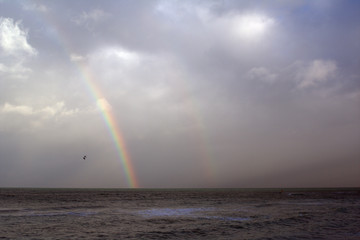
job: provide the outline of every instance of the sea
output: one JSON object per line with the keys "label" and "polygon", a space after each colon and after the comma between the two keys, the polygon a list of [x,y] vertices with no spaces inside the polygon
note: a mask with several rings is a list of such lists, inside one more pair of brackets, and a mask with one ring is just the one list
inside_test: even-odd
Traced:
{"label": "sea", "polygon": [[0,188],[0,239],[208,239],[351,239],[360,239],[360,188],[324,189],[47,189],[15,188]]}

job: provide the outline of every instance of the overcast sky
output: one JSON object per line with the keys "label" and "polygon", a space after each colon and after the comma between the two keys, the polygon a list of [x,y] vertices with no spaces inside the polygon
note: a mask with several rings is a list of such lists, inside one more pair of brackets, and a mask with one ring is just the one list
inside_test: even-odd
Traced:
{"label": "overcast sky", "polygon": [[[140,187],[360,187],[360,1],[311,0],[175,1],[96,1],[88,0],[66,1],[26,1],[0,0],[0,187],[132,187],[126,176],[126,168],[119,156],[110,131],[103,117],[104,109],[114,115]],[[90,87],[89,82],[101,94],[95,96]]]}

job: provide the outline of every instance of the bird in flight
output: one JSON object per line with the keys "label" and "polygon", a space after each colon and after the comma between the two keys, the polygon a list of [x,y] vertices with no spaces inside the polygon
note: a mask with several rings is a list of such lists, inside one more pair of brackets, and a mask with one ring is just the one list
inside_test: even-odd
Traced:
{"label": "bird in flight", "polygon": [[85,154],[83,157],[83,159],[84,161],[87,157]]}

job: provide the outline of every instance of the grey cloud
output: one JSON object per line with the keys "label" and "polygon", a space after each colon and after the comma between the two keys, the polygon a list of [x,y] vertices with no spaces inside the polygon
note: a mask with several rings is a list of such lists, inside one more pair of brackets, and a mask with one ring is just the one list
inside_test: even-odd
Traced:
{"label": "grey cloud", "polygon": [[[148,187],[277,187],[286,181],[288,187],[327,186],[356,186],[360,176],[354,170],[359,160],[360,74],[358,68],[359,3],[343,1],[298,1],[136,1],[76,1],[71,4],[65,1],[38,1],[31,7],[25,7],[24,2],[1,2],[0,17],[22,22],[19,28],[24,34],[27,44],[37,51],[37,55],[28,58],[19,65],[8,57],[1,59],[0,70],[0,181],[8,186],[128,187],[124,172],[101,109],[111,111],[123,135],[141,186]],[[77,161],[80,155],[87,153],[90,161]]]}

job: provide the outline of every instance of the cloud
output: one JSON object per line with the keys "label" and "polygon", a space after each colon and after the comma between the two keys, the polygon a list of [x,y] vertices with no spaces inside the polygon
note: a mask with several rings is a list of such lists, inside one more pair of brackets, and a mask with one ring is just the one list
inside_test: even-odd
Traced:
{"label": "cloud", "polygon": [[42,4],[37,3],[25,2],[23,4],[23,9],[27,11],[36,11],[45,13],[49,10],[48,7]]}
{"label": "cloud", "polygon": [[81,111],[77,108],[73,108],[65,106],[65,103],[61,101],[44,106],[37,106],[34,104],[13,104],[6,101],[0,108],[0,132],[26,132],[43,131],[52,130],[56,126],[62,126],[77,118]]}
{"label": "cloud", "polygon": [[78,25],[84,25],[88,27],[89,27],[89,24],[98,23],[110,16],[110,14],[106,12],[101,9],[93,9],[93,10],[86,12],[85,11],[81,13],[81,14],[74,18],[73,17],[73,22],[74,22]]}
{"label": "cloud", "polygon": [[300,88],[306,88],[318,85],[327,81],[331,78],[335,76],[337,70],[337,66],[335,61],[329,60],[314,60],[309,63],[304,65],[305,64],[300,63],[299,70],[296,77],[299,81],[298,86]]}
{"label": "cloud", "polygon": [[24,105],[14,105],[7,103],[6,102],[1,110],[4,113],[15,113],[23,115],[32,115],[34,112],[32,107]]}
{"label": "cloud", "polygon": [[[108,46],[98,49],[88,55],[88,62],[89,66],[92,70],[96,80],[107,93],[111,93],[119,98],[120,96],[132,99],[129,104],[134,103],[154,101],[162,105],[168,105],[176,99],[181,100],[177,97],[179,90],[177,88],[185,78],[185,74],[179,62],[176,61],[166,54],[150,54],[137,51],[131,51],[121,46]],[[118,88],[113,88],[115,84]]]}
{"label": "cloud", "polygon": [[212,13],[209,9],[203,8],[198,11],[198,16],[207,27],[212,28],[217,32],[224,32],[228,38],[232,39],[244,41],[248,42],[260,40],[267,34],[276,23],[275,19],[268,16],[262,13],[258,12],[245,12],[231,11],[221,15],[216,14]]}
{"label": "cloud", "polygon": [[61,102],[57,102],[53,105],[51,106],[47,106],[38,110],[38,113],[41,113],[46,115],[50,117],[55,115],[66,116],[72,115],[78,112],[80,110],[76,109],[67,109],[65,106],[65,104],[62,100]]}
{"label": "cloud", "polygon": [[101,98],[97,100],[97,106],[101,109],[105,111],[110,111],[112,108],[109,102],[104,98]]}
{"label": "cloud", "polygon": [[70,60],[74,62],[79,62],[85,60],[85,57],[77,54],[75,54],[74,53],[70,55]]}
{"label": "cloud", "polygon": [[231,27],[231,32],[232,30],[233,35],[242,39],[251,40],[257,39],[263,36],[275,22],[275,20],[264,15],[259,14],[255,13],[256,14],[248,14],[229,16],[226,20]]}
{"label": "cloud", "polygon": [[159,1],[154,8],[156,13],[158,13],[166,17],[167,19],[172,21],[173,23],[178,22],[185,19],[188,15],[192,15],[198,13],[196,12],[200,10],[200,5],[199,7],[197,3],[193,2],[190,5],[188,2],[184,1]]}
{"label": "cloud", "polygon": [[[134,74],[140,74],[142,71],[136,72],[134,71],[143,68],[145,57],[138,52],[130,51],[120,46],[106,46],[98,49],[88,55],[88,63],[93,72],[96,74],[97,78],[102,80],[104,84],[120,84],[123,92],[131,89],[127,88],[135,84],[135,78]],[[113,85],[109,87],[113,89]]]}
{"label": "cloud", "polygon": [[32,71],[31,69],[23,66],[21,61],[11,66],[7,66],[1,63],[0,64],[0,76],[3,76],[18,79],[24,79],[28,77],[29,73],[33,72]]}
{"label": "cloud", "polygon": [[68,116],[74,114],[80,110],[76,109],[66,109],[65,106],[64,102],[57,102],[53,105],[40,108],[35,108],[31,106],[27,105],[14,105],[7,102],[6,102],[0,110],[0,112],[7,114],[13,114],[11,113],[18,114],[27,116],[34,115],[39,115],[46,118],[52,117],[56,115],[63,116]]}
{"label": "cloud", "polygon": [[96,57],[102,57],[108,59],[113,59],[117,61],[123,65],[132,65],[137,64],[140,60],[140,56],[138,53],[130,51],[124,48],[117,46],[113,46],[115,47],[105,47],[96,52],[96,54],[100,54]]}
{"label": "cloud", "polygon": [[7,78],[21,79],[25,79],[32,71],[31,69],[23,65],[26,59],[31,56],[37,55],[37,50],[30,45],[27,40],[28,34],[27,30],[23,29],[21,25],[21,21],[15,22],[10,18],[0,18],[0,53],[1,59],[3,63],[0,62],[0,76]]}
{"label": "cloud", "polygon": [[[133,135],[145,136],[151,134],[155,131],[158,131],[160,135],[173,133],[180,134],[188,134],[185,132],[195,128],[196,123],[192,122],[192,102],[196,101],[197,97],[190,96],[191,89],[188,89],[186,85],[190,78],[186,73],[179,62],[165,54],[152,55],[147,53],[130,51],[121,46],[112,46],[98,49],[89,55],[89,67],[92,71],[93,80],[106,98],[97,101],[101,108],[107,108],[107,102],[111,102],[111,108],[115,115],[119,114],[122,124],[127,126],[126,129]],[[142,116],[152,116],[145,118]]]}
{"label": "cloud", "polygon": [[36,55],[37,51],[28,43],[27,38],[27,30],[22,29],[20,22],[14,22],[14,20],[10,18],[4,18],[0,17],[0,48],[5,55],[18,56],[22,57],[25,53],[25,55]]}
{"label": "cloud", "polygon": [[360,90],[356,90],[352,92],[347,95],[347,97],[355,101],[359,101],[360,103]]}
{"label": "cloud", "polygon": [[278,76],[277,74],[272,72],[266,68],[262,67],[256,67],[250,69],[247,74],[248,78],[252,80],[257,80],[269,83],[271,83],[275,82]]}
{"label": "cloud", "polygon": [[270,68],[262,67],[256,67],[252,68],[248,71],[246,75],[248,79],[261,81],[269,83],[273,83],[278,80],[283,80],[290,77],[292,79],[296,82],[296,88],[303,89],[317,86],[330,80],[334,78],[338,72],[338,68],[336,62],[332,60],[325,60],[317,59],[308,62],[296,61],[288,66],[285,66],[280,69],[275,70]]}

